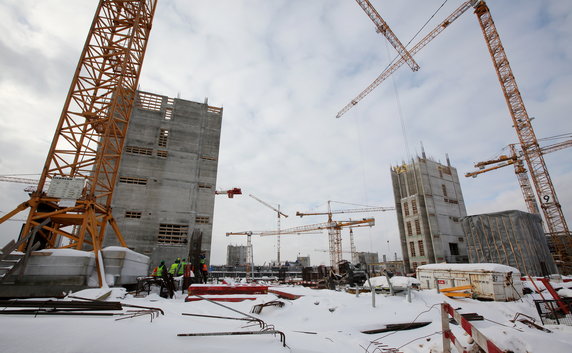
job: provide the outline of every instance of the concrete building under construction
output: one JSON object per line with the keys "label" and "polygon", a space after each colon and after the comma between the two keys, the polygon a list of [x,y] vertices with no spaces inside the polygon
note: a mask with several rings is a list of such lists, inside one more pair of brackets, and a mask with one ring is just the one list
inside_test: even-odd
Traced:
{"label": "concrete building under construction", "polygon": [[456,169],[452,167],[448,157],[446,166],[427,157],[423,151],[422,157],[418,156],[408,164],[404,163],[391,168],[391,172],[400,237],[405,268],[410,271],[423,264],[440,262],[461,263],[468,261],[467,251],[464,233],[460,222],[461,218],[466,216],[466,209]]}
{"label": "concrete building under construction", "polygon": [[[128,246],[135,251],[150,256],[152,267],[162,260],[171,263],[178,257],[188,257],[192,248],[194,253],[204,252],[208,264],[210,257],[212,228],[222,116],[222,108],[210,106],[207,101],[200,103],[138,91],[127,134],[112,205],[115,218]],[[116,245],[115,236],[106,236],[105,245]]]}
{"label": "concrete building under construction", "polygon": [[461,221],[466,236],[469,260],[473,263],[481,263],[486,262],[502,264],[514,267],[520,270],[522,274],[537,276],[546,276],[558,272],[553,259],[550,253],[546,237],[543,230],[541,216],[516,210],[507,211],[464,217]]}
{"label": "concrete building under construction", "polygon": [[371,264],[375,264],[379,263],[379,256],[377,252],[356,252],[355,256],[357,261],[356,260],[357,263],[366,265]]}
{"label": "concrete building under construction", "polygon": [[242,266],[246,265],[247,261],[247,253],[248,247],[243,245],[227,245],[227,257],[226,266]]}

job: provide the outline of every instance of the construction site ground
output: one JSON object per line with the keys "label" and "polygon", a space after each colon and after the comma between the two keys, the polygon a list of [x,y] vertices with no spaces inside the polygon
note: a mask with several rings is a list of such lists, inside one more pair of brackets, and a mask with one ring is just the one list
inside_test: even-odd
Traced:
{"label": "construction site ground", "polygon": [[[410,303],[404,293],[393,296],[386,294],[376,294],[373,308],[371,293],[352,294],[341,291],[312,289],[298,286],[279,286],[270,288],[302,296],[295,300],[282,299],[275,294],[250,295],[256,299],[239,302],[221,302],[225,307],[206,301],[185,302],[186,295],[178,291],[172,299],[161,298],[155,289],[145,297],[135,297],[121,288],[91,289],[69,294],[66,298],[53,300],[70,301],[80,298],[97,298],[111,292],[104,300],[124,303],[122,311],[111,311],[112,316],[71,315],[35,314],[22,315],[8,314],[0,315],[0,352],[13,353],[43,352],[48,353],[81,352],[85,353],[106,352],[138,353],[145,352],[296,352],[302,353],[325,352],[396,352],[413,353],[442,352],[442,325],[440,303],[447,302],[461,313],[474,313],[483,316],[484,320],[470,322],[502,350],[518,353],[547,352],[572,352],[572,326],[560,325],[546,325],[549,333],[512,320],[518,312],[536,319],[536,324],[541,324],[533,302],[539,295],[529,293],[516,302],[483,302],[471,299],[453,299],[432,290],[412,291]],[[178,334],[261,331],[261,321],[265,329],[284,333],[286,346],[281,342],[279,334],[206,336],[178,336]],[[360,332],[387,328],[387,324],[406,324],[413,322],[431,322],[427,325],[416,329],[367,334]],[[466,348],[472,341],[459,325],[451,324],[451,330]],[[191,314],[244,318],[248,315],[258,320],[249,321],[182,315]],[[250,313],[254,305],[282,300],[283,306],[265,305],[256,315]],[[162,309],[163,315],[159,311],[127,306],[124,304]],[[2,307],[3,311],[14,309]]]}

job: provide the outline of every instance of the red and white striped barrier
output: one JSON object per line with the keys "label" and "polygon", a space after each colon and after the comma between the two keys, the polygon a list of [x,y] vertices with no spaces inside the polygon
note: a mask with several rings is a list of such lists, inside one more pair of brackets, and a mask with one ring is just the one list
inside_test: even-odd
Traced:
{"label": "red and white striped barrier", "polygon": [[506,351],[499,348],[467,320],[464,318],[447,303],[443,303],[441,306],[443,341],[443,353],[451,353],[450,344],[452,341],[459,353],[468,353],[467,349],[463,347],[455,336],[451,331],[449,325],[449,316],[453,317],[458,324],[471,336],[479,347],[487,353],[505,353]]}

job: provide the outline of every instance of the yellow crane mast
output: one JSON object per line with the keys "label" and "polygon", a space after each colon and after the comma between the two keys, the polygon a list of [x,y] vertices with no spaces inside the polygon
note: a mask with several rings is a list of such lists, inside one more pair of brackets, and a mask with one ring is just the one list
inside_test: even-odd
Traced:
{"label": "yellow crane mast", "polygon": [[[127,246],[111,213],[111,203],[128,125],[136,95],[136,91],[156,6],[157,0],[100,0],[71,84],[36,190],[28,201],[24,202],[0,219],[0,223],[29,208],[28,217],[20,235],[23,240],[35,227],[42,244],[48,248],[62,247],[93,250],[96,258],[96,268],[100,268],[99,250],[103,242],[106,226],[110,225],[122,246]],[[68,244],[60,245],[61,239],[68,239]],[[100,285],[103,280],[98,270]],[[50,180],[50,188],[45,187]],[[27,246],[23,243],[20,250]]]}

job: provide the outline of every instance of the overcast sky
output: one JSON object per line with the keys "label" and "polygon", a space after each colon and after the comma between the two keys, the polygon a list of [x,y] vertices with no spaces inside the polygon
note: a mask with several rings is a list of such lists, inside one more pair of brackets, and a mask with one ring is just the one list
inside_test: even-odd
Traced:
{"label": "overcast sky", "polygon": [[[217,189],[242,188],[244,195],[230,199],[217,195],[214,218],[212,263],[224,264],[227,244],[245,244],[246,238],[226,238],[225,232],[276,229],[276,213],[248,196],[252,194],[291,215],[282,221],[282,228],[324,222],[326,217],[295,218],[296,211],[326,210],[327,199],[365,205],[394,206],[389,168],[420,153],[421,141],[428,156],[445,163],[446,154],[458,170],[468,214],[526,208],[512,167],[468,179],[461,176],[473,169],[473,163],[498,156],[505,145],[518,141],[477,18],[470,9],[414,57],[422,69],[414,73],[405,65],[339,120],[335,114],[374,80],[397,54],[354,0],[159,0],[140,82],[140,90],[201,102],[207,97],[210,105],[224,107]],[[0,175],[40,173],[98,1],[94,0],[1,0],[0,11]],[[572,132],[572,1],[554,0],[489,1],[492,14],[538,138]],[[371,1],[402,42],[407,43],[445,0],[375,0]],[[354,231],[358,251],[401,253],[395,212],[380,213],[339,215],[338,219],[375,217],[377,226]],[[282,260],[294,260],[297,255],[311,255],[312,265],[328,264],[328,242],[326,234],[282,235]],[[544,156],[566,217],[572,222],[572,154],[566,149]],[[28,198],[22,184],[0,183],[0,211],[7,212]],[[276,260],[276,239],[253,237],[255,264]],[[461,0],[448,0],[414,43],[462,4]],[[0,226],[0,246],[17,234],[21,222],[7,222]],[[345,250],[349,250],[348,231],[343,232]]]}

